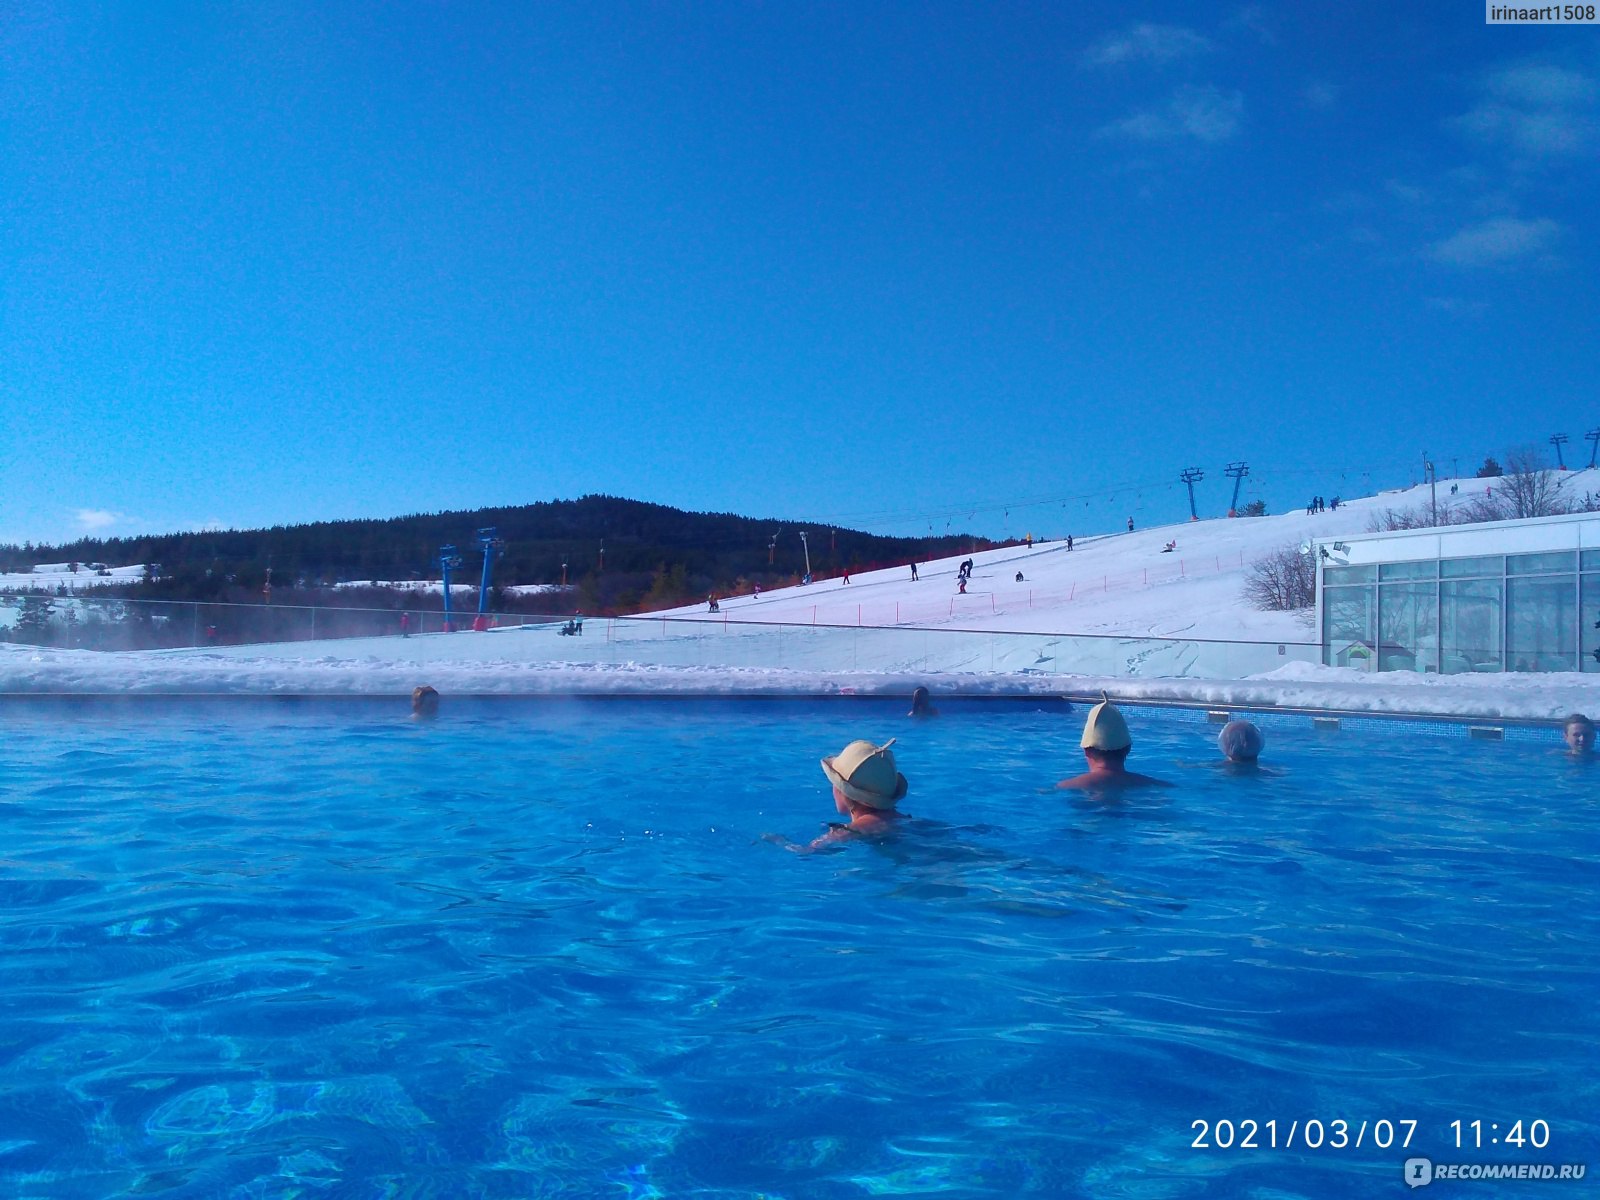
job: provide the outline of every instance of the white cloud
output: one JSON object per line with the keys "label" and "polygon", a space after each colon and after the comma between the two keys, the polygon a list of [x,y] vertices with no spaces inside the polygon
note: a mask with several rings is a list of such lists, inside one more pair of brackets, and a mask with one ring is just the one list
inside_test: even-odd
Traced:
{"label": "white cloud", "polygon": [[105,530],[125,520],[125,515],[108,510],[80,508],[75,511],[74,518],[81,530],[86,533],[93,533]]}
{"label": "white cloud", "polygon": [[1138,112],[1102,127],[1098,136],[1145,141],[1172,141],[1188,138],[1211,144],[1228,140],[1237,133],[1243,113],[1243,96],[1237,91],[1226,91],[1209,86],[1180,88],[1163,108]]}
{"label": "white cloud", "polygon": [[1493,93],[1511,102],[1531,106],[1567,106],[1592,103],[1596,97],[1596,82],[1578,72],[1548,65],[1522,64],[1500,70],[1489,77],[1487,86]]}
{"label": "white cloud", "polygon": [[1419,205],[1428,203],[1430,198],[1428,192],[1423,188],[1397,180],[1390,179],[1385,185],[1385,190],[1393,197],[1409,205]]}
{"label": "white cloud", "polygon": [[1597,125],[1591,111],[1599,90],[1594,80],[1578,72],[1553,66],[1523,63],[1492,72],[1483,82],[1484,98],[1470,110],[1451,121],[1454,128],[1468,138],[1507,151],[1526,161],[1584,154],[1596,141]]}
{"label": "white cloud", "polygon": [[1253,34],[1262,44],[1275,45],[1278,41],[1275,16],[1262,5],[1251,4],[1239,9],[1226,24],[1226,28],[1243,30]]}
{"label": "white cloud", "polygon": [[1487,305],[1484,301],[1468,300],[1452,296],[1431,296],[1425,298],[1425,304],[1429,307],[1456,316],[1479,316],[1487,310]]}
{"label": "white cloud", "polygon": [[1323,81],[1313,80],[1302,89],[1302,97],[1307,106],[1315,110],[1326,111],[1333,108],[1339,100],[1341,89],[1337,86]]}
{"label": "white cloud", "polygon": [[1527,220],[1511,217],[1497,217],[1464,228],[1449,238],[1433,244],[1428,253],[1435,261],[1448,265],[1468,268],[1504,265],[1547,251],[1561,233],[1561,225],[1547,218]]}
{"label": "white cloud", "polygon": [[1162,63],[1207,52],[1213,47],[1209,39],[1186,27],[1146,23],[1137,24],[1119,33],[1108,35],[1085,52],[1084,61],[1089,66],[1109,66],[1141,60]]}
{"label": "white cloud", "polygon": [[1457,128],[1474,139],[1507,148],[1524,157],[1535,158],[1557,157],[1581,153],[1593,138],[1594,124],[1583,114],[1558,109],[1531,111],[1505,105],[1488,103],[1480,105],[1457,119]]}

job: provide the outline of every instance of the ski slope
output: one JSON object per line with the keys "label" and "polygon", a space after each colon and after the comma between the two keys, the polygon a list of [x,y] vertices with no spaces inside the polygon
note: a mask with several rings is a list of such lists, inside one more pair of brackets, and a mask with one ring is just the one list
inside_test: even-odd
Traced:
{"label": "ski slope", "polygon": [[[403,694],[424,680],[448,693],[888,693],[926,683],[937,691],[973,694],[1087,694],[1104,687],[1124,697],[1254,706],[1295,705],[1368,711],[1553,718],[1572,710],[1600,711],[1600,676],[1573,674],[1458,676],[1365,673],[1322,667],[1309,615],[1258,611],[1242,602],[1250,564],[1282,547],[1366,532],[1385,509],[1410,510],[1431,503],[1426,485],[1345,502],[1335,511],[1192,522],[1079,538],[1069,553],[1063,540],[978,552],[966,594],[956,588],[960,556],[920,564],[916,582],[905,565],[744,596],[721,597],[718,614],[701,604],[628,620],[588,619],[583,637],[560,637],[551,625],[452,634],[114,654],[4,646],[0,658],[0,691]],[[1471,479],[1439,485],[1440,507],[1464,503],[1496,481]],[[1575,498],[1600,489],[1600,471],[1567,472],[1562,484]]]}

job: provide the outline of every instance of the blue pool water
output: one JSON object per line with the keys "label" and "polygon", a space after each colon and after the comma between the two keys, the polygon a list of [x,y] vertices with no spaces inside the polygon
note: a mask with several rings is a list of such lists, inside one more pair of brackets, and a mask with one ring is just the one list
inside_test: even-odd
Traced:
{"label": "blue pool water", "polygon": [[[1305,719],[1268,725],[1270,778],[1233,778],[1213,767],[1215,726],[1192,714],[1132,710],[1134,765],[1180,784],[1112,807],[1041,790],[1078,767],[1081,714],[1007,703],[951,707],[930,723],[907,722],[903,703],[448,703],[439,723],[415,726],[382,704],[3,709],[9,733],[0,749],[0,1195],[31,1197],[1120,1197],[1400,1195],[1403,1160],[1597,1162],[1598,767],[1572,764],[1548,741],[1492,743],[1382,731],[1319,733]],[[918,818],[895,843],[800,858],[759,839],[767,831],[808,839],[834,814],[817,759],[857,736],[890,737],[912,786],[904,808]],[[1374,1147],[1283,1147],[1290,1122],[1335,1122],[1417,1121],[1410,1146]],[[1195,1121],[1258,1121],[1257,1150],[1194,1148]],[[1594,1183],[1450,1184],[1451,1195],[1575,1194]],[[1489,1128],[1548,1122],[1546,1149],[1491,1147]],[[1454,1149],[1455,1122],[1482,1121],[1483,1149]]]}

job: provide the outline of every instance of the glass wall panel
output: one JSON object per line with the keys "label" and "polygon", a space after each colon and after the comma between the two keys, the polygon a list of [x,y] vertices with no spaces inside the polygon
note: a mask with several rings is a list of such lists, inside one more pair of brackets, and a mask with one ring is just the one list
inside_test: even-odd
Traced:
{"label": "glass wall panel", "polygon": [[1580,669],[1587,672],[1600,672],[1600,574],[1587,574],[1582,576],[1579,623],[1581,657]]}
{"label": "glass wall panel", "polygon": [[1447,581],[1440,584],[1441,673],[1491,672],[1503,670],[1503,584],[1501,578],[1469,581]]}
{"label": "glass wall panel", "polygon": [[1438,584],[1428,582],[1386,584],[1379,588],[1379,630],[1378,669],[1382,671],[1401,670],[1438,671]]}
{"label": "glass wall panel", "polygon": [[1323,636],[1325,665],[1372,670],[1375,644],[1375,587],[1369,586],[1325,587],[1323,593]]}
{"label": "glass wall panel", "polygon": [[1576,552],[1566,551],[1513,555],[1507,556],[1507,574],[1512,575],[1545,574],[1559,572],[1574,572],[1576,568]]}
{"label": "glass wall panel", "polygon": [[1446,578],[1464,578],[1490,576],[1498,577],[1504,574],[1505,560],[1503,555],[1456,559],[1447,559],[1441,562],[1441,575]]}
{"label": "glass wall panel", "polygon": [[1420,562],[1407,562],[1382,564],[1379,569],[1379,577],[1380,581],[1435,579],[1439,573],[1437,559]]}
{"label": "glass wall panel", "polygon": [[1370,565],[1358,566],[1325,567],[1323,576],[1324,586],[1335,586],[1359,583],[1370,583],[1376,580],[1376,568]]}
{"label": "glass wall panel", "polygon": [[1507,669],[1515,671],[1571,671],[1577,669],[1576,611],[1577,575],[1567,575],[1544,578],[1507,579]]}
{"label": "glass wall panel", "polygon": [[1581,552],[1581,569],[1585,571],[1600,570],[1600,549],[1586,550]]}

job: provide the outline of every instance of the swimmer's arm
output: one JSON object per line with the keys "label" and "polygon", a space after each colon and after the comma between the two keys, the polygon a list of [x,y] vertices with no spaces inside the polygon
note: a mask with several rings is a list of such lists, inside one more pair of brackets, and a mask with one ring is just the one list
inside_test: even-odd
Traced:
{"label": "swimmer's arm", "polygon": [[858,832],[849,825],[832,824],[827,832],[805,846],[794,847],[796,853],[819,853],[841,848],[844,844],[858,836]]}
{"label": "swimmer's arm", "polygon": [[857,834],[849,826],[837,825],[830,828],[829,832],[806,844],[794,842],[778,834],[764,834],[763,839],[795,854],[808,854],[827,851],[839,848]]}

